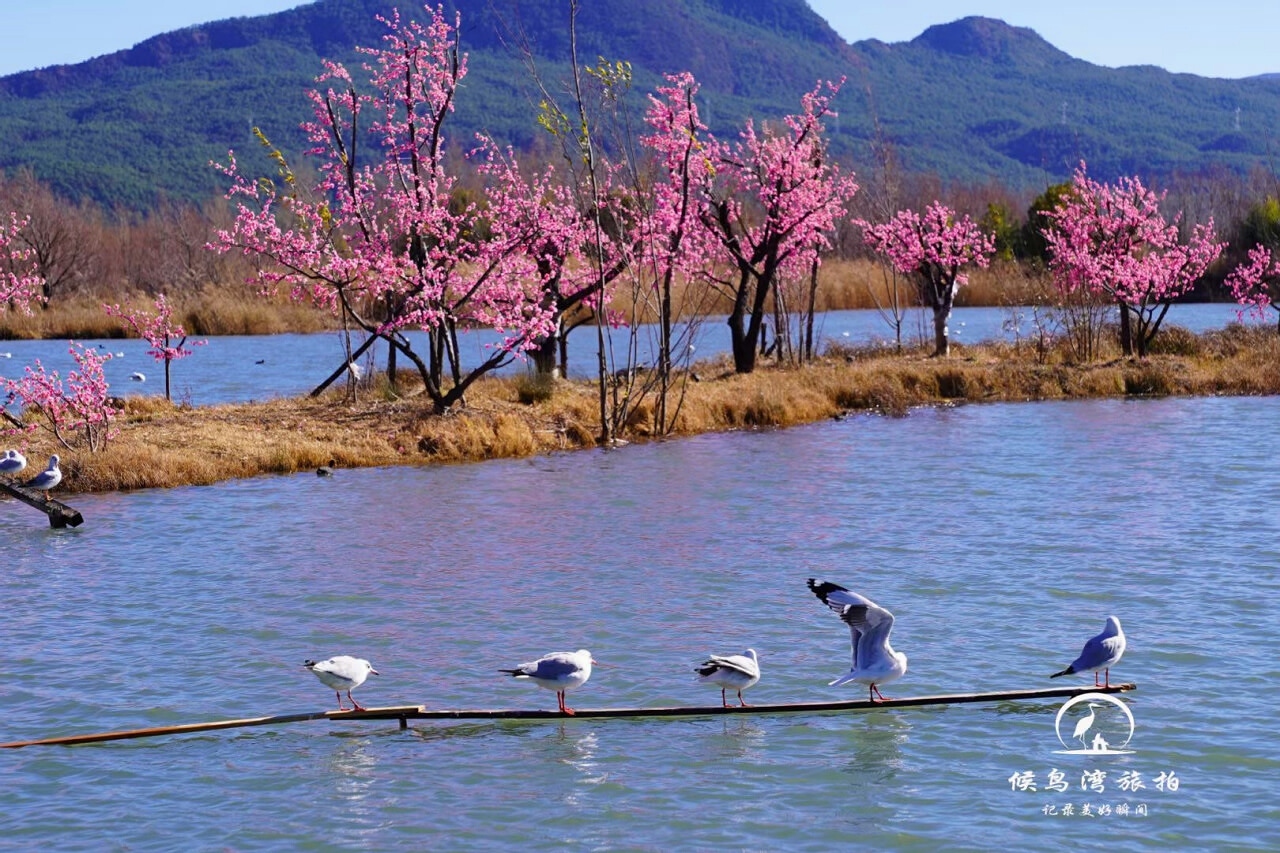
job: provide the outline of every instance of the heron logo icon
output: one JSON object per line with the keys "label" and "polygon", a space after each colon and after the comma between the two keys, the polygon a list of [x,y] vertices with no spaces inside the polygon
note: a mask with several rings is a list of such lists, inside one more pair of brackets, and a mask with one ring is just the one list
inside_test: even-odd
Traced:
{"label": "heron logo icon", "polygon": [[[1085,693],[1070,699],[1061,706],[1055,719],[1055,728],[1058,739],[1065,749],[1054,751],[1059,754],[1104,755],[1130,754],[1134,751],[1126,748],[1135,730],[1134,717],[1126,704],[1110,695],[1098,693]],[[1069,717],[1075,721],[1069,740],[1063,736],[1064,718]],[[1071,748],[1077,742],[1081,748]],[[1082,709],[1076,706],[1087,706]]]}

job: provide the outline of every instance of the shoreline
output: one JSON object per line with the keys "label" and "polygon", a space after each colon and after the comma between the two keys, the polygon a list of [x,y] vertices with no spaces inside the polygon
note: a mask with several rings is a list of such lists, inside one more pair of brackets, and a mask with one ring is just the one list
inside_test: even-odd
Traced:
{"label": "shoreline", "polygon": [[[513,458],[598,446],[598,397],[594,381],[558,380],[530,396],[526,377],[479,380],[468,395],[468,407],[437,416],[422,397],[394,398],[383,388],[366,391],[353,403],[341,391],[261,402],[182,408],[156,397],[130,398],[117,422],[121,434],[97,455],[78,447],[68,452],[41,430],[26,444],[29,477],[52,452],[61,455],[64,480],[54,496],[210,484],[253,476],[311,471],[335,461],[338,468],[446,464]],[[1196,335],[1169,336],[1164,350],[1144,360],[1117,358],[1077,366],[1055,359],[1024,343],[957,346],[951,358],[933,359],[921,352],[834,349],[815,363],[801,366],[765,366],[748,375],[733,374],[726,361],[698,364],[687,385],[674,437],[747,428],[795,426],[863,411],[903,416],[912,407],[969,402],[1003,402],[1134,397],[1280,394],[1280,337],[1273,329],[1237,327]],[[644,400],[617,437],[630,442],[655,440],[650,428],[652,399]]]}

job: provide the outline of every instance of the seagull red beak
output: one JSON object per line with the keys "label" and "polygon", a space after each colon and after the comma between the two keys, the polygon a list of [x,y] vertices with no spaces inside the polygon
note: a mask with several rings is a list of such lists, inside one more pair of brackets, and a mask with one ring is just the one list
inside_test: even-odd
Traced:
{"label": "seagull red beak", "polygon": [[370,669],[370,673],[373,675],[381,675],[378,671],[374,669]]}

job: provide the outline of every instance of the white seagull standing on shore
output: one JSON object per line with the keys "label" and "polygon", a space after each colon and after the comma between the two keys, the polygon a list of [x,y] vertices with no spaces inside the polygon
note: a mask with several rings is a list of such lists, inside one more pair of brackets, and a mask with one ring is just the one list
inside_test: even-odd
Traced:
{"label": "white seagull standing on shore", "polygon": [[342,692],[345,691],[355,710],[360,711],[366,710],[351,695],[350,691],[364,683],[368,675],[379,675],[378,671],[374,669],[368,660],[345,655],[339,655],[324,661],[305,660],[304,666],[313,672],[321,682],[335,691],[338,701],[338,711],[349,710],[342,705]]}
{"label": "white seagull standing on shore", "polygon": [[58,485],[62,479],[62,473],[59,468],[60,457],[54,453],[50,458],[47,468],[25,483],[25,487],[43,491],[46,502],[50,500],[49,491]]}
{"label": "white seagull standing on shore", "polygon": [[713,655],[696,670],[700,683],[712,683],[722,688],[722,706],[727,707],[726,689],[735,689],[741,706],[748,707],[742,696],[742,691],[756,684],[760,678],[760,671],[757,655],[754,649],[748,649],[741,655],[721,656]]}
{"label": "white seagull standing on shore", "polygon": [[576,712],[565,705],[565,693],[580,686],[590,678],[593,665],[597,663],[586,648],[573,652],[564,652],[548,654],[537,660],[520,664],[517,668],[498,670],[519,679],[527,679],[546,689],[555,690],[557,694],[559,710],[566,715],[572,715]]}
{"label": "white seagull standing on shore", "polygon": [[11,449],[4,452],[4,457],[0,457],[0,473],[11,475],[16,475],[27,467],[27,460],[21,453],[16,450]]}
{"label": "white seagull standing on shore", "polygon": [[[1127,642],[1118,618],[1110,615],[1102,632],[1086,642],[1079,657],[1065,669],[1050,676],[1055,678],[1066,675],[1091,672],[1095,673],[1095,686],[1105,686],[1109,688],[1109,667],[1119,662],[1126,648]],[[1105,669],[1105,685],[1099,685],[1097,672]]]}
{"label": "white seagull standing on shore", "polygon": [[847,674],[831,682],[829,686],[838,686],[852,681],[868,685],[869,701],[885,700],[877,685],[886,684],[899,678],[907,672],[907,655],[893,650],[889,642],[894,620],[891,613],[870,600],[839,585],[810,578],[807,583],[811,591],[849,626],[851,632],[852,666]]}

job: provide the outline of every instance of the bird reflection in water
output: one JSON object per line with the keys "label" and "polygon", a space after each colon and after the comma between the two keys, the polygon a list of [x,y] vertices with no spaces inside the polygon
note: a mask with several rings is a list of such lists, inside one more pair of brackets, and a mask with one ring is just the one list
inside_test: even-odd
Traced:
{"label": "bird reflection in water", "polygon": [[759,760],[763,758],[762,749],[766,740],[766,732],[760,722],[745,715],[726,715],[713,723],[714,728],[702,742],[704,754],[703,759],[709,762],[717,762],[727,760]]}
{"label": "bird reflection in water", "polygon": [[374,803],[366,803],[378,776],[377,769],[379,750],[370,748],[371,740],[368,736],[342,737],[340,743],[331,754],[328,761],[330,775],[335,781],[336,792],[347,804],[343,820],[352,819],[358,820],[366,817],[372,821],[385,806],[384,799]]}
{"label": "bird reflection in water", "polygon": [[906,767],[901,749],[909,740],[912,729],[910,722],[902,715],[868,713],[861,717],[861,725],[849,730],[846,745],[839,751],[851,757],[842,768],[843,772],[857,776],[861,779],[879,782],[892,779]]}

